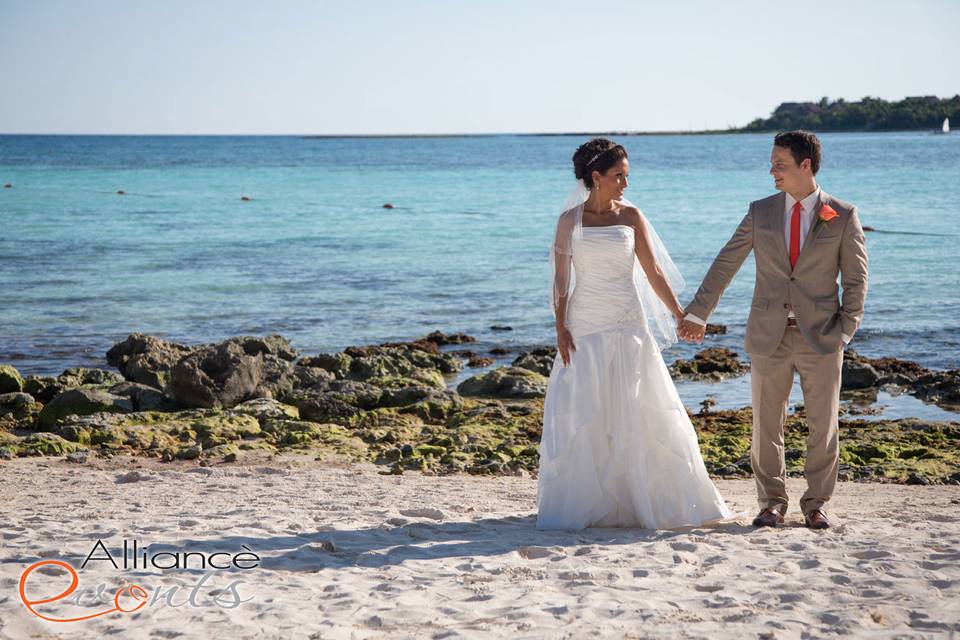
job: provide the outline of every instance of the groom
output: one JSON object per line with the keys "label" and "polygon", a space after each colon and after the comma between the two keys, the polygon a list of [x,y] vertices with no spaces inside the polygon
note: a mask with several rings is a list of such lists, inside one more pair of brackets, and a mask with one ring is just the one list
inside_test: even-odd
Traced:
{"label": "groom", "polygon": [[[821,146],[818,137],[807,131],[792,131],[776,135],[771,156],[771,174],[780,193],[751,203],[744,219],[713,262],[677,331],[683,339],[702,342],[706,323],[724,291],[752,249],[756,257],[756,279],[744,345],[751,358],[753,421],[751,459],[761,511],[752,523],[756,526],[774,526],[783,522],[788,503],[786,490],[783,427],[795,370],[800,374],[808,433],[805,469],[807,490],[799,501],[807,526],[818,530],[831,526],[823,507],[834,490],[839,466],[838,416],[843,346],[850,341],[861,322],[867,290],[867,257],[863,232],[855,206],[831,196],[820,189],[815,178],[821,163]],[[838,295],[838,274],[842,291],[842,305]]]}

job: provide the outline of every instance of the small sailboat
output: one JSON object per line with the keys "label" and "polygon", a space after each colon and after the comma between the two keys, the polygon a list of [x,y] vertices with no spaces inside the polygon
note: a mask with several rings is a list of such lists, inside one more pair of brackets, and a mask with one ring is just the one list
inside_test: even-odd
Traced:
{"label": "small sailboat", "polygon": [[941,129],[939,133],[943,134],[947,134],[951,132],[950,131],[949,119],[947,116],[943,121]]}

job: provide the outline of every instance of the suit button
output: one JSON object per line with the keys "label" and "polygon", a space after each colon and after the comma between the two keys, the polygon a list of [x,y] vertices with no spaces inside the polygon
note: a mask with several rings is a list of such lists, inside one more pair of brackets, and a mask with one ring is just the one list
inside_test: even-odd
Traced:
{"label": "suit button", "polygon": [[787,303],[784,303],[783,306],[785,309],[789,309],[790,307],[791,306]]}
{"label": "suit button", "polygon": [[795,277],[791,276],[790,279],[790,281],[795,281]]}

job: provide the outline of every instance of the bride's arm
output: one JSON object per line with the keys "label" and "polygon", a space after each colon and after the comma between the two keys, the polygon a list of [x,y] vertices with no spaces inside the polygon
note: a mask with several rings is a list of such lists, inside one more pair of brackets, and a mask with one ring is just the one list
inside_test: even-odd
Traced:
{"label": "bride's arm", "polygon": [[569,254],[557,252],[554,257],[556,261],[554,283],[554,313],[557,327],[566,327],[566,313],[568,298],[569,283],[571,276],[572,260]]}
{"label": "bride's arm", "polygon": [[679,322],[684,317],[684,311],[661,268],[657,262],[644,217],[635,208],[631,208],[630,213],[631,223],[634,229],[635,237],[635,252],[642,267],[654,291],[667,308],[672,312]]}
{"label": "bride's arm", "polygon": [[573,235],[575,220],[574,216],[569,211],[561,215],[557,223],[551,255],[551,260],[553,267],[553,295],[554,315],[558,329],[566,326],[566,311],[572,278],[573,268],[572,262],[573,246]]}

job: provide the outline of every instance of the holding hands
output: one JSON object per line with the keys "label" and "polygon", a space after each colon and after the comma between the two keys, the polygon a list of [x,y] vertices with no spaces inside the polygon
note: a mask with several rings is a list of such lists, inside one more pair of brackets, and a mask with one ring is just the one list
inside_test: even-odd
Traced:
{"label": "holding hands", "polygon": [[689,342],[702,343],[706,330],[706,325],[694,321],[686,318],[683,309],[677,308],[674,312],[677,324],[677,334],[680,339]]}
{"label": "holding hands", "polygon": [[705,333],[706,327],[691,320],[681,319],[678,323],[677,333],[680,338],[688,342],[702,343]]}

